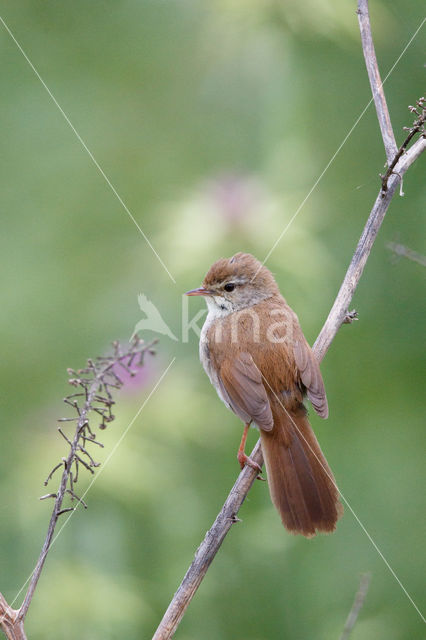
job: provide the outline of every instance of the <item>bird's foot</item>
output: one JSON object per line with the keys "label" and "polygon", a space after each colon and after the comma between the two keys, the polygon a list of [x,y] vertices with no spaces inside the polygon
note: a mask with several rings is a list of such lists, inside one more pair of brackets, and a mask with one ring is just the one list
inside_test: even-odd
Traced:
{"label": "bird's foot", "polygon": [[254,469],[259,472],[257,479],[261,480],[265,480],[261,475],[262,469],[260,465],[247,455],[243,452],[239,451],[237,455],[237,458],[242,470],[246,465]]}

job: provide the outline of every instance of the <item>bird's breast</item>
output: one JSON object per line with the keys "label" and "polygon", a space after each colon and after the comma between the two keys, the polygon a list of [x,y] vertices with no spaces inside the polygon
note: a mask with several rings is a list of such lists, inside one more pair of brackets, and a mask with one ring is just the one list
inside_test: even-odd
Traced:
{"label": "bird's breast", "polygon": [[297,317],[281,298],[274,301],[266,301],[221,317],[208,314],[200,336],[200,358],[206,372],[219,394],[218,385],[218,374],[225,360],[238,358],[241,353],[249,353],[265,380],[265,389],[270,393],[294,392],[299,385],[299,377],[294,356],[294,332],[298,325]]}
{"label": "bird's breast", "polygon": [[222,394],[220,381],[219,380],[219,370],[217,360],[216,346],[214,342],[216,323],[221,321],[214,315],[209,312],[207,316],[200,335],[199,350],[200,361],[205,371],[216,391],[219,397],[225,404],[229,408],[231,408],[229,404]]}

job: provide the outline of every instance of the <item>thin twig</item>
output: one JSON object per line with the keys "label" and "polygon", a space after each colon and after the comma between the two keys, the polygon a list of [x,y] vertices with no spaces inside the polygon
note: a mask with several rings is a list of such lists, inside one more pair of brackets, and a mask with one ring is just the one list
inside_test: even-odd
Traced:
{"label": "thin twig", "polygon": [[424,128],[426,117],[425,98],[421,97],[416,103],[421,112],[419,113],[415,107],[409,107],[410,111],[414,112],[418,117],[413,124],[409,131],[408,135],[396,153],[385,174],[381,176],[382,180],[382,192],[384,193],[387,189],[387,184],[389,176],[393,173],[396,165],[400,158],[406,150],[413,137],[420,132],[424,135]]}
{"label": "thin twig", "polygon": [[62,509],[57,513],[58,518],[62,515],[69,512],[75,511],[75,507],[70,507]]}
{"label": "thin twig", "polygon": [[361,575],[359,587],[357,592],[351,609],[348,616],[343,630],[339,640],[347,640],[349,637],[354,627],[366,597],[371,579],[371,574],[367,573]]}
{"label": "thin twig", "polygon": [[395,256],[400,257],[404,257],[412,261],[416,262],[426,268],[426,256],[423,255],[405,246],[405,245],[393,242],[389,242],[385,245],[389,250],[393,252]]}
{"label": "thin twig", "polygon": [[44,485],[47,486],[47,485],[54,474],[62,465],[63,464],[62,461],[56,465],[51,471],[44,482]]}
{"label": "thin twig", "polygon": [[363,51],[369,80],[385,149],[388,165],[392,162],[397,152],[397,147],[384,92],[376,57],[370,22],[368,4],[368,0],[358,0],[358,9],[357,11]]}

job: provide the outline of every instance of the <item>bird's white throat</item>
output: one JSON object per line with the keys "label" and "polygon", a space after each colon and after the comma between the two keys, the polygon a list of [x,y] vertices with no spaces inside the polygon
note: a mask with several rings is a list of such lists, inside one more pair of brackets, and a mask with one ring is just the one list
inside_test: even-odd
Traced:
{"label": "bird's white throat", "polygon": [[221,317],[225,317],[231,313],[235,310],[231,302],[223,297],[221,296],[207,296],[205,298],[208,310],[208,315],[207,317],[210,323],[217,318]]}

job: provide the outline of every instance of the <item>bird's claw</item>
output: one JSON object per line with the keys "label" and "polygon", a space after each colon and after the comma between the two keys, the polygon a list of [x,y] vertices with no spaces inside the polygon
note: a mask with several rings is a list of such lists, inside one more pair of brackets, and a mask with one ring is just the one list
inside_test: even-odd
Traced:
{"label": "bird's claw", "polygon": [[246,465],[256,470],[261,474],[262,470],[261,466],[251,458],[244,453],[245,452],[239,452],[237,456],[239,464],[240,464],[242,470]]}

